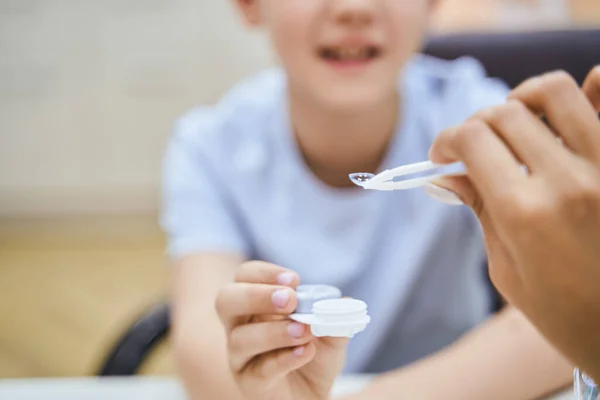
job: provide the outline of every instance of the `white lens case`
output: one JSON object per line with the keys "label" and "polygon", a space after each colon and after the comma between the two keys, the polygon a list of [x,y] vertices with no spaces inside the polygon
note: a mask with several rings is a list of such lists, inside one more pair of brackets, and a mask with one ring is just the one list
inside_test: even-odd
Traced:
{"label": "white lens case", "polygon": [[360,300],[348,298],[341,298],[341,291],[333,286],[321,285],[301,285],[297,287],[298,301],[298,306],[295,313],[290,316],[291,320],[311,326],[311,332],[317,337],[344,337],[351,338],[356,334],[365,330],[371,318],[367,314],[367,304]]}

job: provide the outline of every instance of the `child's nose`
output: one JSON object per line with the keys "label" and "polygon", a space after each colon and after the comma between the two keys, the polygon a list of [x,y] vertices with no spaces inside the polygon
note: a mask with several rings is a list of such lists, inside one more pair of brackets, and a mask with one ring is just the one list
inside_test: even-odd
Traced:
{"label": "child's nose", "polygon": [[369,25],[374,19],[374,0],[335,0],[330,3],[334,14],[337,21],[345,25],[356,26],[360,26]]}

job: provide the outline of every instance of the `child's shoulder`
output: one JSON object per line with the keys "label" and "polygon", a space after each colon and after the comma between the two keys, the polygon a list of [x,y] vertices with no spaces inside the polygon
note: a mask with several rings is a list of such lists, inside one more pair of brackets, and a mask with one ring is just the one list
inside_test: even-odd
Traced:
{"label": "child's shoulder", "polygon": [[444,59],[425,54],[416,54],[407,66],[407,70],[415,76],[418,75],[423,78],[440,80],[449,82],[458,80],[462,82],[476,80],[489,79],[484,66],[475,58],[468,56],[464,56],[451,60]]}
{"label": "child's shoulder", "polygon": [[202,106],[191,109],[176,120],[173,135],[177,139],[192,145],[211,146],[222,144],[233,144],[242,141],[259,139],[255,136],[265,133],[265,125],[279,108],[285,89],[285,75],[280,69],[268,69],[242,80],[235,85],[215,104],[208,106]]}
{"label": "child's shoulder", "polygon": [[436,94],[443,94],[455,91],[459,91],[460,93],[467,94],[471,91],[494,90],[501,93],[507,93],[508,89],[507,85],[500,79],[489,77],[484,67],[479,61],[474,58],[466,56],[458,58],[454,60],[447,60],[434,57],[427,55],[419,54],[411,61],[407,67],[407,78],[415,82],[424,89]]}
{"label": "child's shoulder", "polygon": [[471,57],[462,57],[455,60],[445,60],[426,55],[418,55],[410,62],[405,71],[404,84],[411,88],[416,95],[412,98],[434,115],[441,125],[447,125],[461,122],[481,109],[503,103],[509,92],[509,88],[502,80],[489,77],[483,65],[477,60]]}

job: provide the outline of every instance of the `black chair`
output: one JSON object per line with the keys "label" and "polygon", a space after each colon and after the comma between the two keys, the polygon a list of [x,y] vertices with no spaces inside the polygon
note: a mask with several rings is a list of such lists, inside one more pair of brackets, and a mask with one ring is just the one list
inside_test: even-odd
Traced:
{"label": "black chair", "polygon": [[[566,70],[581,84],[594,65],[600,64],[600,29],[517,33],[467,34],[432,37],[425,46],[424,53],[445,59],[451,60],[463,56],[471,56],[481,61],[490,76],[500,78],[513,88],[529,77],[553,70]],[[135,374],[146,357],[152,350],[154,345],[168,335],[170,314],[168,303],[153,308],[131,327],[115,345],[100,369],[99,375],[128,375]],[[502,304],[499,296],[490,282],[490,288],[495,300],[493,309],[498,310]]]}
{"label": "black chair", "polygon": [[165,339],[169,333],[170,323],[170,307],[168,303],[162,303],[153,307],[138,319],[122,336],[117,342],[102,364],[98,372],[99,376],[123,376],[136,374],[146,358],[160,341]]}
{"label": "black chair", "polygon": [[527,78],[554,70],[566,70],[581,84],[594,65],[600,64],[600,27],[599,29],[508,33],[465,34],[433,37],[429,40],[423,52],[444,59],[452,60],[465,55],[472,56],[481,62],[490,76],[500,78],[513,88]]}

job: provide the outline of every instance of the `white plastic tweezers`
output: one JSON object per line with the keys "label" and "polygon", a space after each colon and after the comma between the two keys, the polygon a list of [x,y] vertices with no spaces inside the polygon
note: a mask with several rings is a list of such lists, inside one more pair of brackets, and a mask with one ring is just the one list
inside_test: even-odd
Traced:
{"label": "white plastic tweezers", "polygon": [[436,164],[430,161],[426,161],[417,163],[406,165],[383,171],[376,175],[368,173],[354,173],[349,175],[352,182],[365,189],[386,191],[410,189],[422,186],[436,179],[447,176],[463,175],[465,172],[440,173],[417,178],[394,181],[395,178],[408,175],[424,172],[443,167],[447,167],[450,165],[444,165]]}

